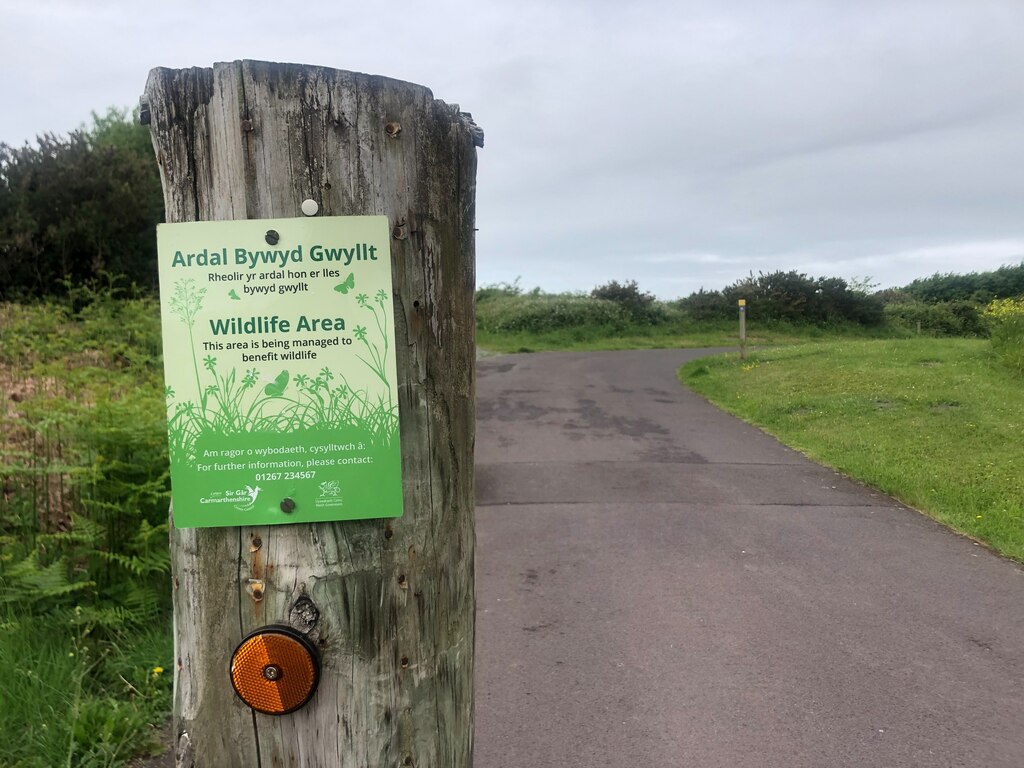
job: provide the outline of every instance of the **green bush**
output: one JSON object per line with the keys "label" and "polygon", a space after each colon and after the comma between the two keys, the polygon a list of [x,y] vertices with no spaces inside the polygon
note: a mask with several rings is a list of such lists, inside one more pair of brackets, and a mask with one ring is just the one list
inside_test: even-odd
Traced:
{"label": "green bush", "polygon": [[621,284],[616,281],[611,281],[593,289],[590,294],[591,298],[606,301],[611,301],[619,305],[633,322],[642,325],[657,325],[667,322],[670,317],[669,311],[664,305],[657,301],[655,295],[640,290],[636,281],[631,281]]}
{"label": "green bush", "polygon": [[732,319],[737,316],[737,306],[720,291],[707,291],[702,288],[697,292],[693,293],[677,302],[676,306],[694,321],[701,321]]}
{"label": "green bush", "polygon": [[1024,294],[1024,262],[1018,265],[1005,265],[993,271],[963,274],[935,274],[929,277],[916,279],[906,286],[902,290],[915,299],[928,303],[942,303],[960,301],[969,301],[975,303],[986,303],[993,299],[1010,298]]}
{"label": "green bush", "polygon": [[1024,376],[1024,296],[1017,299],[994,300],[985,308],[984,316],[989,325],[993,350],[1002,364],[1019,376]]}
{"label": "green bush", "polygon": [[968,301],[961,301],[937,303],[926,303],[914,300],[887,304],[884,308],[884,316],[892,324],[915,333],[920,327],[920,332],[926,335],[944,337],[974,337],[983,338],[988,336],[989,330],[983,318],[981,309],[978,305]]}
{"label": "green bush", "polygon": [[159,175],[146,128],[134,122],[125,111],[111,110],[104,116],[94,115],[92,128],[73,131],[66,139],[49,133],[38,138],[35,146],[12,147],[0,142],[0,299],[49,296],[63,293],[66,277],[79,283],[107,273],[123,276],[130,281],[154,290],[157,276],[155,226],[163,217],[163,202]]}
{"label": "green bush", "polygon": [[495,283],[482,286],[477,289],[475,295],[475,299],[477,303],[485,302],[495,298],[504,297],[516,297],[522,295],[522,290],[519,284],[519,277],[511,283],[505,282]]}
{"label": "green bush", "polygon": [[524,296],[496,296],[477,305],[477,325],[484,330],[497,333],[533,332],[537,333],[583,326],[608,328],[614,330],[623,330],[630,322],[631,318],[621,305],[613,301],[568,294],[531,294]]}
{"label": "green bush", "polygon": [[869,326],[879,325],[883,320],[881,300],[852,288],[842,278],[812,278],[797,272],[777,272],[752,274],[719,291],[699,291],[681,300],[678,305],[694,320],[728,319],[736,317],[739,299],[747,300],[747,317],[761,321],[779,321],[827,326],[853,323]]}

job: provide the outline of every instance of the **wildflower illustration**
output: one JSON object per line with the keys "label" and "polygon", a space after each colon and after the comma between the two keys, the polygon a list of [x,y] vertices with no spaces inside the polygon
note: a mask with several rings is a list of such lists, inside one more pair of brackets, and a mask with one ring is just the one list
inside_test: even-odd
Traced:
{"label": "wildflower illustration", "polygon": [[[364,352],[352,355],[364,366],[378,386],[367,385],[355,386],[344,370],[326,364],[315,374],[295,373],[283,368],[268,376],[255,368],[222,370],[220,358],[211,352],[199,359],[193,330],[207,290],[197,288],[193,279],[178,280],[170,305],[172,311],[187,328],[196,386],[196,397],[186,400],[177,398],[174,388],[166,387],[171,457],[184,462],[195,462],[197,440],[203,436],[227,436],[252,433],[282,433],[302,430],[329,431],[346,430],[373,445],[388,446],[398,435],[398,410],[388,373],[392,346],[388,331],[389,294],[381,288],[371,300],[366,293],[354,297],[357,307],[369,313],[367,326],[357,325],[352,334]],[[345,283],[355,283],[351,276]]]}
{"label": "wildflower illustration", "polygon": [[205,409],[205,400],[202,395],[202,386],[200,380],[194,337],[194,329],[196,318],[203,305],[203,301],[207,291],[205,288],[197,288],[193,278],[185,278],[177,281],[172,295],[169,301],[169,305],[171,312],[178,316],[187,327],[193,365],[200,397]]}

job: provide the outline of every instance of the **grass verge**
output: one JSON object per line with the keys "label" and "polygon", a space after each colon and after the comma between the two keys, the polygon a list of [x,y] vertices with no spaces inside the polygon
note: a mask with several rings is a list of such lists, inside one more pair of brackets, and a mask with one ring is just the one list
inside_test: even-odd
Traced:
{"label": "grass verge", "polygon": [[903,340],[840,340],[753,352],[745,362],[733,355],[695,361],[679,370],[682,381],[724,409],[756,425],[810,457],[885,492],[1020,562],[1024,557],[1024,384],[995,362],[990,346],[984,341],[956,339],[907,339]]}
{"label": "grass verge", "polygon": [[[643,325],[609,326],[583,325],[540,331],[494,332],[478,326],[476,342],[480,348],[497,353],[517,353],[551,351],[594,351],[666,348],[736,347],[739,343],[737,323],[714,321],[710,322],[684,322],[659,325]],[[853,325],[830,328],[776,322],[771,324],[748,327],[748,345],[755,346],[796,344],[816,339],[845,338],[872,338],[895,333],[891,327],[869,328]]]}
{"label": "grass verge", "polygon": [[132,756],[157,754],[163,750],[158,729],[170,708],[173,652],[168,622],[160,622],[149,628],[122,632],[114,639],[100,640],[72,614],[61,618],[54,616],[11,619],[0,623],[0,734],[0,765],[12,768],[29,768],[122,766]]}

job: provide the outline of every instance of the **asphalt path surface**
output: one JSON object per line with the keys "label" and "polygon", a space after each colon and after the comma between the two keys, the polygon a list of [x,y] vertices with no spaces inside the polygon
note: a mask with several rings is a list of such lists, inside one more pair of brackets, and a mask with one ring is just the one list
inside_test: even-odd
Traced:
{"label": "asphalt path surface", "polygon": [[689,392],[674,377],[679,365],[703,352],[675,350],[502,356],[478,363],[476,768],[716,767],[951,766],[1024,767],[1024,570],[887,497],[817,465]]}

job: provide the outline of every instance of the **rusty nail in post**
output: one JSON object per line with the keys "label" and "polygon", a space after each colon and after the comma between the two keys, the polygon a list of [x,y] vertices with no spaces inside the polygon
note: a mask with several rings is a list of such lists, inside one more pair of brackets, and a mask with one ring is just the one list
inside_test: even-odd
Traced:
{"label": "rusty nail in post", "polygon": [[243,132],[251,132],[253,129],[252,119],[243,119],[241,122],[241,128]]}
{"label": "rusty nail in post", "polygon": [[255,602],[259,602],[263,599],[264,593],[264,582],[259,579],[249,579],[248,582],[247,588],[252,598]]}
{"label": "rusty nail in post", "polygon": [[290,498],[284,498],[280,504],[280,508],[283,512],[287,513],[291,513],[295,509],[296,505],[294,501]]}
{"label": "rusty nail in post", "polygon": [[279,241],[280,237],[278,232],[275,230],[267,230],[265,237],[265,241],[270,245],[276,245]]}
{"label": "rusty nail in post", "polygon": [[400,133],[402,129],[400,123],[396,122],[388,122],[385,127],[385,131],[389,137],[396,138]]}

